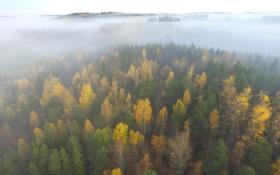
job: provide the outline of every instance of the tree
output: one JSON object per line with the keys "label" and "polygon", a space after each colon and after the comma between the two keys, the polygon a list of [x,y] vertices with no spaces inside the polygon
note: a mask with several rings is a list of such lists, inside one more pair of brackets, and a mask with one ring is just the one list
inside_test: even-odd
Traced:
{"label": "tree", "polygon": [[137,89],[137,97],[143,99],[147,98],[153,102],[155,102],[157,93],[156,89],[157,91],[156,82],[153,80],[146,80],[141,82],[140,82]]}
{"label": "tree", "polygon": [[166,138],[162,135],[158,136],[157,135],[153,135],[151,140],[151,144],[152,148],[156,155],[156,160],[155,158],[154,164],[159,170],[157,171],[161,171],[163,163],[163,156],[165,155],[167,148],[167,142]]}
{"label": "tree", "polygon": [[271,114],[270,100],[269,96],[262,91],[261,91],[259,95],[259,104],[253,107],[252,111],[251,124],[251,128],[250,126],[251,131],[251,135],[253,140],[255,140],[258,138],[264,137],[263,136],[266,127],[266,123],[269,118],[270,118]]}
{"label": "tree", "polygon": [[93,91],[90,84],[84,84],[80,93],[80,96],[79,101],[82,109],[87,113],[90,111],[92,103],[94,102],[96,98],[96,94]]}
{"label": "tree", "polygon": [[57,130],[55,124],[50,122],[46,122],[44,125],[44,143],[45,143],[51,147],[55,147],[57,144],[57,140],[58,142],[57,137],[58,139],[57,135],[58,137]]}
{"label": "tree", "polygon": [[194,65],[193,64],[188,68],[187,75],[187,80],[190,82],[192,82],[194,70]]}
{"label": "tree", "polygon": [[31,128],[32,129],[35,127],[37,127],[39,123],[39,117],[38,113],[34,112],[36,111],[31,111],[29,121],[29,125]]}
{"label": "tree", "polygon": [[147,56],[145,47],[144,49],[143,47],[141,55],[144,60]]}
{"label": "tree", "polygon": [[60,155],[61,163],[61,175],[72,175],[71,161],[70,160],[69,156],[64,148],[62,148],[64,147],[60,148],[59,155]]}
{"label": "tree", "polygon": [[84,158],[82,152],[81,147],[78,142],[78,139],[76,137],[72,136],[70,139],[71,146],[72,150],[72,163],[73,171],[73,175],[85,175],[85,167]]}
{"label": "tree", "polygon": [[112,170],[112,175],[122,175],[122,172],[120,168],[116,168]]}
{"label": "tree", "polygon": [[50,175],[61,175],[61,162],[59,153],[57,149],[54,149],[51,153],[49,157],[49,163],[48,167],[49,171],[48,171]]}
{"label": "tree", "polygon": [[178,99],[176,103],[173,106],[173,111],[172,118],[175,124],[177,130],[178,129],[182,126],[182,123],[183,125],[185,119],[186,109],[184,104],[181,99]]}
{"label": "tree", "polygon": [[41,143],[43,141],[44,137],[44,133],[41,128],[36,128],[38,127],[34,128],[34,131],[33,132],[35,137],[35,141],[38,143]]}
{"label": "tree", "polygon": [[267,129],[267,137],[270,143],[271,142],[273,145],[278,146],[280,143],[280,114],[277,110],[274,115],[273,114],[269,120],[269,123]]}
{"label": "tree", "polygon": [[209,58],[209,53],[208,49],[203,49],[202,54],[201,60],[206,63],[208,62]]}
{"label": "tree", "polygon": [[219,122],[220,116],[219,116],[217,108],[215,108],[210,114],[209,118],[210,126],[212,130],[216,129],[219,125]]}
{"label": "tree", "polygon": [[270,159],[272,151],[272,147],[270,144],[270,143],[263,139],[258,139],[250,148],[248,152],[248,164],[255,170],[257,175],[265,175],[269,173]]}
{"label": "tree", "polygon": [[198,162],[195,162],[191,172],[192,175],[203,175],[203,163],[200,161],[196,161]]}
{"label": "tree", "polygon": [[54,122],[59,118],[61,118],[64,113],[63,103],[62,99],[58,96],[52,96],[46,105],[45,104],[44,110],[46,111],[48,119],[48,121]]}
{"label": "tree", "polygon": [[48,146],[45,144],[32,144],[32,161],[29,166],[29,171],[31,175],[46,175],[48,171]]}
{"label": "tree", "polygon": [[65,113],[68,115],[75,102],[75,100],[70,91],[65,88],[60,82],[59,79],[50,75],[48,79],[44,81],[44,87],[42,97],[40,101],[42,107],[46,107],[46,105],[48,105],[53,97],[57,97],[62,103],[65,110]]}
{"label": "tree", "polygon": [[157,175],[156,171],[150,170],[145,172],[141,175]]}
{"label": "tree", "polygon": [[183,97],[183,100],[182,100],[186,108],[187,110],[189,106],[191,101],[191,97],[190,93],[188,89],[185,89]]}
{"label": "tree", "polygon": [[12,152],[10,153],[4,155],[6,156],[3,156],[3,160],[1,157],[0,162],[0,173],[4,175],[22,175],[20,174],[25,172],[21,172],[20,165],[20,160],[17,154]]}
{"label": "tree", "polygon": [[101,115],[105,125],[107,126],[111,126],[112,125],[113,115],[113,106],[110,102],[108,97],[106,97],[103,102],[101,106]]}
{"label": "tree", "polygon": [[68,140],[68,129],[64,121],[62,120],[57,120],[56,125],[57,134],[58,144],[62,146],[62,145],[65,146]]}
{"label": "tree", "polygon": [[119,167],[121,167],[122,170],[124,170],[125,164],[125,156],[124,154],[126,149],[126,145],[128,140],[128,125],[124,123],[121,123],[117,124],[113,132],[113,139],[115,143],[115,150],[117,155],[116,155],[118,160],[117,160]]}
{"label": "tree", "polygon": [[118,101],[118,97],[119,89],[118,82],[114,80],[112,81],[112,85],[108,93],[108,97],[110,102],[114,105],[116,105]]}
{"label": "tree", "polygon": [[221,131],[221,135],[228,140],[229,140],[233,141],[236,134],[238,119],[236,113],[237,112],[236,105],[237,94],[235,86],[235,76],[230,76],[224,80],[223,81],[223,90],[221,93],[220,91],[221,110],[222,114],[220,119]]}
{"label": "tree", "polygon": [[271,166],[271,175],[279,175],[280,173],[280,159],[278,158]]}
{"label": "tree", "polygon": [[136,80],[137,80],[137,78],[139,75],[138,71],[135,67],[134,65],[131,65],[128,70],[127,75],[127,76]]}
{"label": "tree", "polygon": [[90,134],[92,134],[94,131],[94,127],[92,123],[89,119],[86,119],[84,123],[84,127],[83,132],[84,138],[87,140]]}
{"label": "tree", "polygon": [[144,137],[140,132],[131,130],[130,132],[129,130],[129,141],[131,145],[135,146],[139,145],[144,141]]}
{"label": "tree", "polygon": [[184,173],[185,167],[186,167],[188,162],[191,158],[192,154],[192,150],[189,137],[189,129],[186,129],[188,130],[176,134],[175,138],[170,139],[168,142],[168,148],[169,160],[170,174],[179,175],[183,175]]}
{"label": "tree", "polygon": [[160,109],[157,120],[157,125],[161,133],[163,133],[165,129],[167,120],[168,118],[168,111],[166,107],[164,106]]}
{"label": "tree", "polygon": [[219,139],[217,143],[211,147],[208,154],[209,154],[208,158],[207,158],[205,163],[206,171],[207,171],[209,175],[215,175],[220,174],[223,170],[227,170],[228,163],[227,150],[226,145],[225,145],[223,140]]}
{"label": "tree", "polygon": [[[251,87],[248,87],[244,89],[243,92],[242,92],[238,95],[236,100],[237,102],[237,112],[239,115],[246,114],[246,113],[248,110],[250,104],[250,100],[252,95],[251,94],[252,90]],[[240,116],[243,117],[245,116]],[[244,119],[243,120],[244,122]]]}
{"label": "tree", "polygon": [[103,128],[101,129],[97,129],[94,133],[90,135],[88,139],[87,150],[87,159],[89,163],[89,170],[90,174],[94,175],[97,174],[101,174],[104,169],[105,169],[107,164],[110,159],[109,150],[112,144],[112,132],[110,128]]}
{"label": "tree", "polygon": [[103,76],[100,81],[100,90],[98,91],[100,91],[102,98],[108,90],[110,84],[107,78],[108,77]]}
{"label": "tree", "polygon": [[38,167],[32,162],[31,162],[28,168],[28,172],[29,171],[31,175],[41,175],[41,173]]}
{"label": "tree", "polygon": [[156,65],[155,64],[152,60],[144,59],[141,63],[141,67],[139,69],[139,77],[143,80],[153,80],[153,69],[154,69]]}
{"label": "tree", "polygon": [[[51,75],[44,81],[43,91],[42,96],[40,102],[41,106],[43,106],[44,107],[54,95],[54,88],[55,86],[60,87],[62,86],[59,79]],[[56,90],[58,89],[57,87]],[[56,94],[58,94],[57,92]]]}
{"label": "tree", "polygon": [[145,172],[152,169],[152,165],[149,154],[147,153],[146,152],[140,162],[140,165],[142,172]]}
{"label": "tree", "polygon": [[248,166],[244,166],[238,171],[238,175],[255,175],[255,171],[252,167]]}
{"label": "tree", "polygon": [[70,116],[72,111],[73,111],[73,108],[76,107],[77,103],[76,99],[75,99],[70,91],[71,90],[66,90],[63,97],[62,98],[64,109],[64,111],[66,116]]}
{"label": "tree", "polygon": [[152,109],[151,105],[150,100],[146,98],[147,99],[142,99],[138,100],[135,106],[134,107],[134,116],[136,120],[136,122],[141,129],[144,134],[146,134],[147,126],[150,122],[152,118]]}
{"label": "tree", "polygon": [[167,147],[167,142],[164,136],[163,135],[157,136],[158,135],[153,135],[151,141],[151,145],[153,149],[158,155],[162,155],[165,151]]}
{"label": "tree", "polygon": [[23,138],[19,138],[18,141],[18,152],[20,156],[21,160],[26,161],[24,160],[28,159],[30,151],[30,146],[28,142],[24,139]]}
{"label": "tree", "polygon": [[204,72],[203,71],[201,75],[196,75],[195,80],[195,85],[198,90],[202,90],[206,84],[207,82],[207,74]]}
{"label": "tree", "polygon": [[170,71],[167,78],[165,82],[165,84],[169,84],[170,82],[174,80],[174,72],[172,71]]}

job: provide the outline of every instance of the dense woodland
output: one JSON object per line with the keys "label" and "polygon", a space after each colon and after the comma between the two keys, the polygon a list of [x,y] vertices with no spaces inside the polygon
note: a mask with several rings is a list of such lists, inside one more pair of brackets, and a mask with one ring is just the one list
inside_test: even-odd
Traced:
{"label": "dense woodland", "polygon": [[280,74],[278,60],[255,55],[233,53],[219,50],[204,49],[193,46],[179,46],[171,43],[166,45],[123,46],[98,55],[92,55],[82,51],[67,56],[60,61],[34,66],[13,80],[9,80],[1,83],[0,104],[0,175],[6,175],[170,175],[269,175],[280,175]]}

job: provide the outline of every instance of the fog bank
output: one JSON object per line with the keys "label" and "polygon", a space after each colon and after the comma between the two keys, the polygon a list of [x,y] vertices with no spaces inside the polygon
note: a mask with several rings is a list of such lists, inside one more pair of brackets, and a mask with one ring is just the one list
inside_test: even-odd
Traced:
{"label": "fog bank", "polygon": [[265,55],[280,56],[280,22],[278,14],[212,14],[208,15],[194,14],[187,14],[183,15],[176,15],[181,21],[167,22],[150,21],[150,16],[105,17],[91,18],[58,18],[55,16],[28,16],[0,17],[0,73],[7,72],[14,72],[14,70],[21,70],[27,66],[42,60],[59,59],[64,55],[81,49],[88,52],[93,53],[109,47],[115,47],[119,45],[132,44],[161,43],[165,43],[174,42],[178,44],[184,44],[188,45],[193,44],[203,47],[214,48],[218,48],[233,51],[253,53],[259,53]]}

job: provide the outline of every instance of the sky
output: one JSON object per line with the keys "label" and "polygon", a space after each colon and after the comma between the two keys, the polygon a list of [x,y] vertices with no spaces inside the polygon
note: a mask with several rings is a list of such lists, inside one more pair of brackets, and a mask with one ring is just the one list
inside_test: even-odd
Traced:
{"label": "sky", "polygon": [[220,11],[227,12],[276,12],[280,11],[279,7],[280,3],[279,0],[0,0],[0,12],[19,12],[42,13],[66,13],[82,11],[95,12],[107,11],[136,12],[138,13],[155,12],[184,13],[189,12],[214,12]]}

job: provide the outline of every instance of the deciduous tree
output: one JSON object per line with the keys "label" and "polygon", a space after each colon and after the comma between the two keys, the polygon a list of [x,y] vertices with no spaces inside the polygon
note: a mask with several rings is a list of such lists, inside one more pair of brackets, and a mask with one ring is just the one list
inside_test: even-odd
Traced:
{"label": "deciduous tree", "polygon": [[152,118],[152,109],[151,105],[150,100],[146,98],[147,99],[142,99],[138,100],[135,106],[134,107],[134,116],[136,120],[136,122],[141,129],[144,134],[146,134],[146,132],[148,125],[150,122]]}

